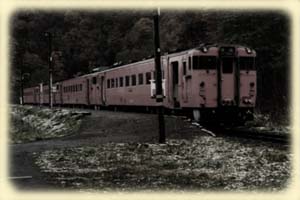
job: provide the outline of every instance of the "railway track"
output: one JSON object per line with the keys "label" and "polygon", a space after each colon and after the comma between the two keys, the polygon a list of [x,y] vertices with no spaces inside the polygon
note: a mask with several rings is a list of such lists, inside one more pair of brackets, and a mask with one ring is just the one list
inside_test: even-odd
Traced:
{"label": "railway track", "polygon": [[281,133],[277,131],[276,132],[271,130],[265,130],[261,131],[256,129],[249,129],[249,127],[227,127],[217,126],[219,127],[213,126],[215,127],[209,126],[211,127],[207,127],[207,129],[215,133],[216,137],[228,137],[243,138],[247,139],[256,140],[275,143],[284,144],[288,145],[290,141],[290,139],[289,134],[285,133]]}

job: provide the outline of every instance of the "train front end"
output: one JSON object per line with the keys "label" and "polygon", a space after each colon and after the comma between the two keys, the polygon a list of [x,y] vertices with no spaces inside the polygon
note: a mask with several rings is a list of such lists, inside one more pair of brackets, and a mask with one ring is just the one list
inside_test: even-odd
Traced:
{"label": "train front end", "polygon": [[[256,101],[256,77],[255,62],[256,52],[252,49],[246,47],[226,45],[216,46],[203,46],[193,53],[192,57],[193,75],[195,78],[193,81],[193,94],[195,101],[200,102],[200,109],[194,109],[193,112],[195,118],[200,118],[200,120],[207,121],[217,120],[221,122],[244,122],[253,119],[253,111]],[[195,91],[199,91],[197,95]]]}

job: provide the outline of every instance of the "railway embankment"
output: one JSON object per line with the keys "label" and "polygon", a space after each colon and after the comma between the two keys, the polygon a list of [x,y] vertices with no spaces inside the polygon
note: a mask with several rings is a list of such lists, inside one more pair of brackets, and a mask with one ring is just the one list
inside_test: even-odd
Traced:
{"label": "railway embankment", "polygon": [[79,128],[85,113],[75,112],[70,110],[57,108],[52,110],[45,107],[29,106],[11,105],[10,132],[10,141],[13,143],[21,143],[39,140],[61,137],[68,135],[74,134]]}

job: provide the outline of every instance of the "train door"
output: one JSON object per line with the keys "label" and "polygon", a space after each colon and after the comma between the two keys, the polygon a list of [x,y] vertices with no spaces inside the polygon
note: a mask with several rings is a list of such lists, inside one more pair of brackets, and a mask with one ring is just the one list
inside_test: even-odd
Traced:
{"label": "train door", "polygon": [[100,88],[101,86],[100,91],[101,104],[104,105],[105,105],[105,86],[104,88],[105,82],[105,78],[106,77],[102,76],[100,78]]}
{"label": "train door", "polygon": [[173,106],[176,107],[180,107],[179,98],[178,90],[179,78],[179,62],[177,61],[173,61],[175,62],[171,62],[172,78],[172,94]]}
{"label": "train door", "polygon": [[37,102],[37,90],[38,89],[34,88],[34,104],[38,103]]}
{"label": "train door", "polygon": [[88,77],[86,80],[86,92],[87,90],[86,94],[87,96],[86,97],[87,101],[87,105],[90,105],[90,81]]}
{"label": "train door", "polygon": [[60,98],[59,96],[60,100],[60,104],[62,105],[63,103],[63,86],[61,83],[59,87],[60,88],[59,92]]}
{"label": "train door", "polygon": [[235,66],[236,66],[234,57],[221,57],[221,77],[220,75],[221,81],[221,102],[219,102],[223,105],[233,105],[234,100],[235,96]]}
{"label": "train door", "polygon": [[181,75],[182,79],[183,86],[182,89],[182,96],[183,102],[187,103],[188,99],[188,82],[189,82],[187,70],[188,70],[187,67],[187,61],[184,59],[182,62],[182,77]]}

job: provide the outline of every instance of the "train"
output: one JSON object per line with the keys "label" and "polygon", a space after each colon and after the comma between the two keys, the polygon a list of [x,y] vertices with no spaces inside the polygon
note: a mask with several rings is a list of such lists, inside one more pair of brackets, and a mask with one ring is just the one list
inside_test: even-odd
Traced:
{"label": "train", "polygon": [[[255,49],[240,45],[216,44],[202,44],[194,48],[161,55],[162,84],[163,92],[163,106],[167,111],[189,113],[199,121],[217,121],[244,122],[253,119],[253,113],[256,103],[257,89],[256,85],[257,79],[255,63],[256,53]],[[66,80],[55,82],[53,85],[53,106],[87,106],[97,108],[104,108],[108,107],[119,108],[125,107],[134,108],[142,108],[146,110],[150,110],[157,107],[158,104],[155,98],[156,89],[155,84],[155,62],[154,58],[143,59],[143,60],[122,65],[104,70],[83,75]],[[24,100],[24,104],[29,104],[44,105],[49,104],[49,94],[48,85],[39,84],[38,86],[23,89]]]}

